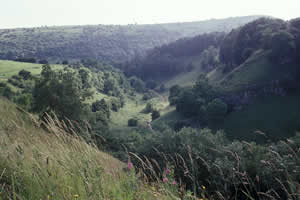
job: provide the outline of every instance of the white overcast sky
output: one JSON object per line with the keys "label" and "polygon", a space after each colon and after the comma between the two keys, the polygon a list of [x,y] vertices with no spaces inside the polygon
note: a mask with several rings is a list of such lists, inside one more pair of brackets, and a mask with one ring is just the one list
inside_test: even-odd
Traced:
{"label": "white overcast sky", "polygon": [[59,25],[73,25],[96,24],[131,24],[135,23],[142,24],[146,24],[172,22],[196,21],[214,18],[223,18],[236,16],[257,15],[267,15],[276,17],[287,20],[293,18],[300,17],[300,0],[0,0],[0,28],[29,27]]}

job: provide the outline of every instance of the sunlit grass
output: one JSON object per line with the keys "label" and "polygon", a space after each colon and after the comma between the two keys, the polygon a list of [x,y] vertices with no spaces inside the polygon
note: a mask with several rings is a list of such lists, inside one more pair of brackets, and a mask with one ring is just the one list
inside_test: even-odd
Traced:
{"label": "sunlit grass", "polygon": [[[19,71],[20,71],[23,69],[31,72],[33,76],[34,75],[39,75],[42,70],[42,64],[27,63],[11,61],[4,60],[0,60],[0,80],[6,80],[12,76],[15,75],[17,75]],[[64,67],[61,65],[51,65],[53,69],[61,69]]]}
{"label": "sunlit grass", "polygon": [[[50,118],[44,130],[38,127],[39,123],[33,116],[20,110],[16,110],[16,106],[4,99],[0,99],[0,189],[0,199],[26,199],[30,200],[41,199],[64,199],[68,200],[79,199],[157,199],[149,188],[142,183],[134,172],[126,170],[126,165],[118,160],[107,154],[100,151],[93,144],[88,144],[74,132],[72,136],[66,133],[64,124],[58,121],[54,118]],[[161,193],[159,199],[172,199]]]}

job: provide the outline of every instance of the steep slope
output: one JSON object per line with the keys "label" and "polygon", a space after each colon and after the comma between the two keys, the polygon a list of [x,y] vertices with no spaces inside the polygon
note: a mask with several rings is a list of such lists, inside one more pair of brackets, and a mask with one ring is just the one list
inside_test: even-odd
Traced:
{"label": "steep slope", "polygon": [[71,135],[66,132],[61,123],[54,119],[50,119],[49,123],[42,128],[33,115],[25,112],[8,101],[0,97],[0,199],[64,199],[68,200],[79,199],[164,199],[173,199],[160,192],[153,193],[149,186],[143,184],[138,178],[133,171],[124,170],[126,165],[109,155],[100,151],[92,145],[88,144],[75,134]]}
{"label": "steep slope", "polygon": [[115,62],[127,61],[137,55],[143,55],[148,49],[168,43],[180,38],[194,36],[202,33],[218,31],[224,31],[228,32],[232,29],[257,19],[260,16],[249,16],[245,17],[240,17],[214,20],[216,19],[196,22],[149,25],[129,25],[125,26],[111,25],[66,26],[62,27],[47,27],[19,29],[6,29],[0,30],[0,59],[14,59],[17,57],[33,57],[39,59],[47,59],[53,62],[65,60],[95,59],[104,61]]}

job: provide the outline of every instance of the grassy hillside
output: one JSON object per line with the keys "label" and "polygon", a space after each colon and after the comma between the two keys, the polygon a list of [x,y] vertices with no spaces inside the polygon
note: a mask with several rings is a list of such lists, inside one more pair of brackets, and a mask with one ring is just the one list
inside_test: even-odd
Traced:
{"label": "grassy hillside", "polygon": [[[273,139],[277,140],[293,136],[295,133],[300,131],[300,106],[299,102],[300,98],[300,93],[295,93],[285,97],[278,96],[274,96],[262,97],[258,98],[250,105],[239,111],[233,112],[225,119],[224,124],[224,129],[230,138],[238,139],[251,140],[255,140],[259,142],[265,142],[269,139]],[[265,136],[260,135],[257,131],[265,132]]]}
{"label": "grassy hillside", "polygon": [[98,25],[76,26],[48,27],[32,28],[6,29],[0,30],[0,59],[13,59],[16,57],[34,57],[40,59],[47,59],[53,61],[89,59],[94,59],[117,62],[126,61],[137,55],[143,55],[148,49],[177,40],[182,37],[188,37],[207,32],[222,31],[228,32],[232,29],[257,19],[260,16],[249,16],[245,17],[240,17],[223,19],[184,23],[159,24],[155,25],[129,25],[125,26],[113,25]]}
{"label": "grassy hillside", "polygon": [[195,67],[194,68],[192,71],[188,72],[184,72],[177,75],[171,78],[164,81],[163,83],[165,84],[166,88],[169,88],[173,86],[174,85],[186,86],[190,86],[194,84],[198,78],[200,74],[204,72],[204,70],[202,66],[201,65],[201,56],[193,56],[189,57],[183,58],[183,66],[187,66],[190,64],[191,64]]}
{"label": "grassy hillside", "polygon": [[270,83],[272,81],[276,80],[280,81],[291,78],[294,78],[297,73],[298,66],[294,63],[290,64],[271,63],[268,58],[269,52],[258,51],[242,64],[230,72],[228,73],[224,73],[220,70],[217,69],[207,75],[211,82],[212,83],[219,86],[226,91],[234,91],[241,90],[247,87],[255,86],[255,87],[259,86],[263,86]]}
{"label": "grassy hillside", "polygon": [[[15,75],[17,75],[19,71],[20,71],[23,69],[31,72],[32,75],[39,75],[42,69],[42,64],[25,63],[21,62],[10,61],[4,60],[0,60],[0,81],[6,80],[12,76]],[[61,69],[64,67],[60,65],[53,65],[52,67],[55,69]]]}
{"label": "grassy hillside", "polygon": [[76,135],[71,136],[62,129],[54,125],[57,121],[52,121],[46,126],[49,131],[39,128],[34,116],[17,110],[15,105],[2,98],[0,100],[0,175],[0,199],[97,199],[173,199],[162,192],[156,192],[148,186],[143,184],[134,173],[121,168],[127,168],[125,164],[112,157],[107,154],[100,151],[95,147],[86,143]]}

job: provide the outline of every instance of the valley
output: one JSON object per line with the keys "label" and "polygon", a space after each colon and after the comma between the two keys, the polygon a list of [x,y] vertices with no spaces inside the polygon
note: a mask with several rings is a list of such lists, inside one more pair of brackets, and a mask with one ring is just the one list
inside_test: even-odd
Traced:
{"label": "valley", "polygon": [[101,25],[52,27],[0,30],[0,160],[0,200],[15,199],[156,199],[204,199],[208,200],[221,199],[298,199],[300,192],[299,178],[300,120],[300,25],[300,18],[287,21],[271,17],[249,16],[185,23],[115,26]]}

